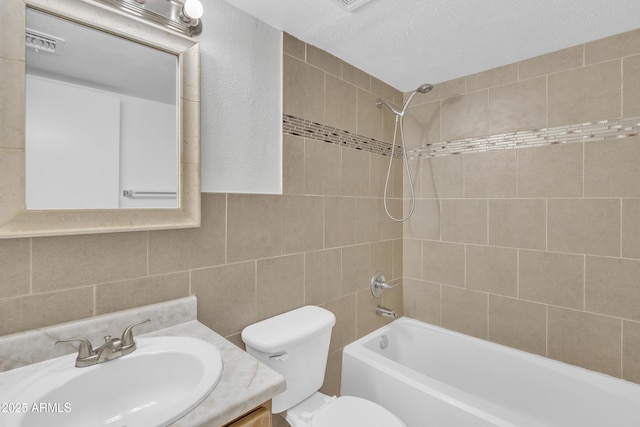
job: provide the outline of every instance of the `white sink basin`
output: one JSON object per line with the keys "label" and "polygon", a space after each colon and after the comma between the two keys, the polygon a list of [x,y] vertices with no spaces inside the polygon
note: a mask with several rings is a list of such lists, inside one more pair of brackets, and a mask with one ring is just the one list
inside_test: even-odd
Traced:
{"label": "white sink basin", "polygon": [[114,427],[165,426],[183,416],[204,400],[217,384],[222,372],[222,361],[220,352],[215,346],[197,339],[185,337],[158,337],[154,338],[136,338],[137,349],[132,353],[110,361],[88,367],[78,368],[74,366],[76,354],[65,356],[18,369],[22,379],[17,386],[3,385],[0,374],[0,401],[15,405],[0,416],[0,426],[12,427],[61,426],[69,427],[110,426]]}

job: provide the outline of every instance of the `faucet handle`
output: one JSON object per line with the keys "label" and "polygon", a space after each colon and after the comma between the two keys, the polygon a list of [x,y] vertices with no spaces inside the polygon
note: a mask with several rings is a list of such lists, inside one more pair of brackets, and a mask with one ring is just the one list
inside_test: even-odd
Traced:
{"label": "faucet handle", "polygon": [[124,331],[122,335],[121,340],[122,348],[124,349],[135,346],[135,342],[133,337],[133,333],[132,329],[136,326],[152,321],[148,318],[141,321],[133,324],[127,327]]}
{"label": "faucet handle", "polygon": [[77,358],[82,359],[90,357],[95,354],[91,343],[88,339],[80,337],[81,338],[77,338],[61,339],[57,340],[54,345],[65,342],[79,342],[78,354]]}

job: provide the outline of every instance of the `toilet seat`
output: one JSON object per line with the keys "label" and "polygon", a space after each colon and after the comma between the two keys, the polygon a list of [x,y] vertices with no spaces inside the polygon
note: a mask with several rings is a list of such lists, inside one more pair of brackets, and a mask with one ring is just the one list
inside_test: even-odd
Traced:
{"label": "toilet seat", "polygon": [[312,413],[306,413],[296,420],[295,427],[352,427],[356,426],[379,427],[407,427],[396,415],[379,405],[370,401],[361,398],[349,396],[343,396],[336,398]]}

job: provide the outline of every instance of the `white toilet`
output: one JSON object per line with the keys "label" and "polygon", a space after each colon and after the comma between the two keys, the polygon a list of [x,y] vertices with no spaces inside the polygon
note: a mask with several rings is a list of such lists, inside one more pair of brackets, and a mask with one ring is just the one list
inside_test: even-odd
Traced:
{"label": "white toilet", "polygon": [[273,398],[272,404],[273,412],[281,414],[292,427],[352,427],[357,426],[378,427],[407,427],[399,418],[384,408],[370,401],[360,398],[347,396],[339,397],[329,397],[317,391],[323,384],[332,328],[335,323],[335,316],[331,312],[316,306],[306,306],[273,317],[249,326],[242,331],[242,338],[246,345],[247,352],[285,377],[287,390]]}

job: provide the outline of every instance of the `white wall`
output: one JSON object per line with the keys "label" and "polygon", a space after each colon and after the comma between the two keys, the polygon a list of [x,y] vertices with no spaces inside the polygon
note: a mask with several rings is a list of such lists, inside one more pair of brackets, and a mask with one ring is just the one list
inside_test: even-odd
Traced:
{"label": "white wall", "polygon": [[203,32],[196,38],[200,41],[201,53],[201,98],[202,192],[265,193],[282,193],[282,33],[231,6],[222,0],[204,0]]}

